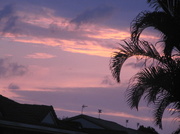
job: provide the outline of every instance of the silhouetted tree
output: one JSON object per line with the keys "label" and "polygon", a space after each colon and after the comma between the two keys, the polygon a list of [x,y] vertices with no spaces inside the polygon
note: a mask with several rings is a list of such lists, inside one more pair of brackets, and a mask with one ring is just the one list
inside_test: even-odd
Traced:
{"label": "silhouetted tree", "polygon": [[[119,52],[114,52],[114,54],[110,61],[110,67],[113,77],[120,83],[120,74],[122,66],[127,59],[135,55],[139,59],[145,59],[144,66],[149,59],[155,60],[151,66],[146,66],[131,79],[130,84],[127,90],[127,101],[131,108],[138,108],[139,103],[142,98],[147,101],[147,105],[152,104],[154,107],[153,115],[155,124],[159,126],[162,130],[162,119],[164,111],[168,108],[171,109],[172,114],[177,113],[179,119],[180,111],[180,88],[179,90],[180,84],[180,31],[180,0],[146,0],[155,10],[154,12],[144,11],[139,14],[131,23],[131,41],[124,41],[125,44],[120,44]],[[148,27],[152,27],[162,33],[162,41],[165,46],[163,50],[163,53],[159,53],[154,46],[150,43],[146,41],[140,41],[139,39],[142,32]],[[172,52],[176,47],[176,53]]]}
{"label": "silhouetted tree", "polygon": [[141,125],[138,130],[146,133],[153,134],[159,134],[155,129],[149,126],[147,127],[143,127],[145,126]]}

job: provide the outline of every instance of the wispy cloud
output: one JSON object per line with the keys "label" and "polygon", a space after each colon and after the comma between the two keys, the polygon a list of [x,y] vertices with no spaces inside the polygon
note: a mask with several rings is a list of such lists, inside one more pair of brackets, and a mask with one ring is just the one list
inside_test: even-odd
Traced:
{"label": "wispy cloud", "polygon": [[102,114],[105,114],[103,115],[115,116],[119,117],[128,118],[136,119],[146,121],[153,121],[153,119],[149,117],[147,117],[135,116],[135,115],[122,112],[107,112]]}
{"label": "wispy cloud", "polygon": [[10,85],[9,83],[8,89],[12,90],[16,90],[21,88],[16,84],[12,83]]}
{"label": "wispy cloud", "polygon": [[26,58],[40,59],[48,59],[56,57],[57,56],[45,53],[35,53],[33,54],[27,55]]}
{"label": "wispy cloud", "polygon": [[73,113],[79,114],[81,112],[74,110],[67,109],[61,108],[55,108],[56,111],[63,111]]}

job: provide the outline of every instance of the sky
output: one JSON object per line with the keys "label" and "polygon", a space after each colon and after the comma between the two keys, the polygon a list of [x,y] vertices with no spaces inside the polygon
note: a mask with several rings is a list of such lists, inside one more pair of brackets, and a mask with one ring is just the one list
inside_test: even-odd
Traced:
{"label": "sky", "polygon": [[[114,121],[126,127],[126,120],[129,120],[127,127],[137,129],[137,122],[141,125],[154,127],[160,133],[168,134],[177,128],[178,124],[167,111],[163,117],[163,130],[159,130],[154,124],[152,118],[152,107],[147,105],[142,100],[138,111],[135,109],[130,109],[126,102],[126,91],[129,79],[140,69],[135,65],[136,61],[134,58],[129,59],[122,68],[121,83],[117,83],[112,77],[109,67],[109,62],[114,51],[117,51],[119,43],[123,43],[123,40],[128,40],[130,36],[130,25],[132,21],[141,11],[148,10],[152,10],[144,0],[57,0],[0,0],[0,90],[0,94],[21,103],[44,105],[52,105],[54,108],[58,117],[63,118],[75,116],[81,114],[82,105],[89,106],[83,109],[83,114],[95,117],[98,117],[98,109],[102,110],[100,117],[107,120]],[[160,34],[151,30],[146,30],[140,38],[153,42],[159,38]]]}

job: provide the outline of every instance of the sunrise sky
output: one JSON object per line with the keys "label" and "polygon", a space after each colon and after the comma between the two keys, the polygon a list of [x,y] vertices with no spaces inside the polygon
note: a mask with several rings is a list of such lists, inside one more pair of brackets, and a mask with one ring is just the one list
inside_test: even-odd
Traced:
{"label": "sunrise sky", "polygon": [[[139,69],[134,63],[136,62],[134,58],[129,59],[123,67],[121,76],[122,80],[120,84],[113,80],[109,68],[109,61],[112,54],[118,47],[118,43],[122,43],[122,40],[129,39],[130,35],[130,24],[137,14],[145,10],[153,10],[147,6],[146,0],[0,0],[0,32],[1,36],[0,41],[0,94],[21,103],[52,105],[54,108],[58,117],[62,118],[75,116],[81,113],[81,108],[83,104],[89,106],[84,109],[84,113],[91,116],[98,117],[98,109],[102,109],[101,118],[114,121],[124,126],[127,119],[129,120],[128,127],[136,129],[138,124],[153,127],[161,133],[167,134],[175,129],[178,125],[176,121],[169,114],[165,114],[163,123],[164,129],[160,130],[153,125],[152,118],[152,111],[151,107],[147,107],[143,101],[140,105],[139,111],[130,109],[127,105],[125,95],[125,91],[128,85],[128,81]],[[141,38],[152,42],[160,37],[159,33],[146,30]]]}

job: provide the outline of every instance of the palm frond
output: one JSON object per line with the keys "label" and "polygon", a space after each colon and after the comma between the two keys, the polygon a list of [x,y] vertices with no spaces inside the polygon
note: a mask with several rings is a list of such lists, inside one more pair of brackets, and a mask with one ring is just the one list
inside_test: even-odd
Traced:
{"label": "palm frond", "polygon": [[163,114],[165,110],[167,107],[168,106],[172,103],[174,103],[170,100],[173,98],[169,95],[165,95],[167,96],[163,96],[161,99],[157,100],[156,99],[156,104],[155,105],[153,114],[154,116],[154,121],[157,126],[162,129],[162,120]]}
{"label": "palm frond", "polygon": [[150,6],[151,7],[155,9],[157,11],[161,9],[162,8],[159,2],[157,1],[159,0],[147,0],[147,2]]}
{"label": "palm frond", "polygon": [[[180,63],[178,62],[167,62],[167,60],[165,60],[165,64],[161,66],[157,66],[147,67],[136,74],[132,79],[132,81],[126,91],[127,95],[127,102],[130,107],[130,108],[134,108],[138,109],[139,101],[143,98],[147,103],[149,106],[151,104],[155,106],[154,109],[154,114],[155,124],[162,128],[162,117],[164,112],[167,107],[171,104],[172,109],[178,109],[180,110],[180,100],[179,96],[180,92],[178,88],[179,86],[180,88],[180,82],[178,82],[180,77]],[[172,112],[172,114],[177,113],[177,111],[176,110]],[[172,60],[171,58],[170,61]]]}
{"label": "palm frond", "polygon": [[147,3],[149,3],[149,5],[157,11],[161,9],[166,13],[172,16],[175,16],[180,15],[179,12],[180,14],[180,1],[178,0],[147,0]]}
{"label": "palm frond", "polygon": [[[153,28],[163,32],[163,31],[162,30],[166,30],[164,29],[169,27],[166,25],[170,25],[171,23],[171,18],[166,14],[163,12],[142,12],[140,13],[139,13],[137,17],[131,22],[131,28],[130,26],[131,33],[131,37],[133,41],[138,41],[139,37],[143,30],[149,27],[153,27]],[[164,31],[166,33],[168,32]]]}
{"label": "palm frond", "polygon": [[118,81],[116,82],[120,82],[120,74],[122,66],[127,59],[133,56],[141,56],[146,59],[151,58],[155,59],[160,61],[161,57],[160,55],[154,46],[146,41],[140,41],[137,43],[135,43],[131,41],[123,41],[125,42],[125,46],[124,44],[120,44],[119,52],[114,52],[113,55],[110,60],[110,69],[112,73],[112,76]]}
{"label": "palm frond", "polygon": [[114,54],[110,61],[110,68],[112,75],[117,81],[118,82],[120,82],[120,73],[123,63],[127,60],[128,56],[129,55],[118,53],[120,52],[114,52]]}
{"label": "palm frond", "polygon": [[126,90],[127,103],[130,107],[131,109],[136,108],[138,110],[139,103],[146,89],[147,88],[143,85],[141,85],[138,83],[139,84],[135,83],[137,84],[131,85],[131,87]]}
{"label": "palm frond", "polygon": [[132,21],[131,26],[131,39],[136,42],[138,41],[140,36],[143,31],[144,30],[149,27],[152,27],[162,33],[162,37],[163,41],[165,44],[165,50],[164,48],[165,55],[171,55],[172,50],[175,46],[179,51],[180,49],[180,32],[179,34],[180,28],[180,22],[179,18],[177,19],[174,18],[170,16],[163,12],[142,12]]}
{"label": "palm frond", "polygon": [[157,98],[158,95],[160,94],[164,94],[166,89],[167,88],[163,88],[164,86],[164,79],[163,81],[164,72],[162,71],[158,71],[161,69],[154,67],[149,67],[144,69],[139,72],[131,79],[132,81],[129,86],[126,92],[127,92],[127,101],[131,108],[136,107],[136,109],[138,109],[138,105],[140,100],[143,96],[143,95],[145,96],[144,99],[147,100],[148,104],[153,103],[154,103]]}
{"label": "palm frond", "polygon": [[[154,121],[155,125],[159,126],[162,130],[162,123],[163,115],[164,111],[168,108],[169,112],[173,113],[171,114],[175,114],[177,113],[179,115],[180,105],[180,101],[179,103],[176,99],[175,101],[174,97],[170,94],[166,94],[166,95],[159,96],[158,100],[157,98],[156,100],[154,109],[153,113]],[[178,115],[178,119],[179,117]]]}

